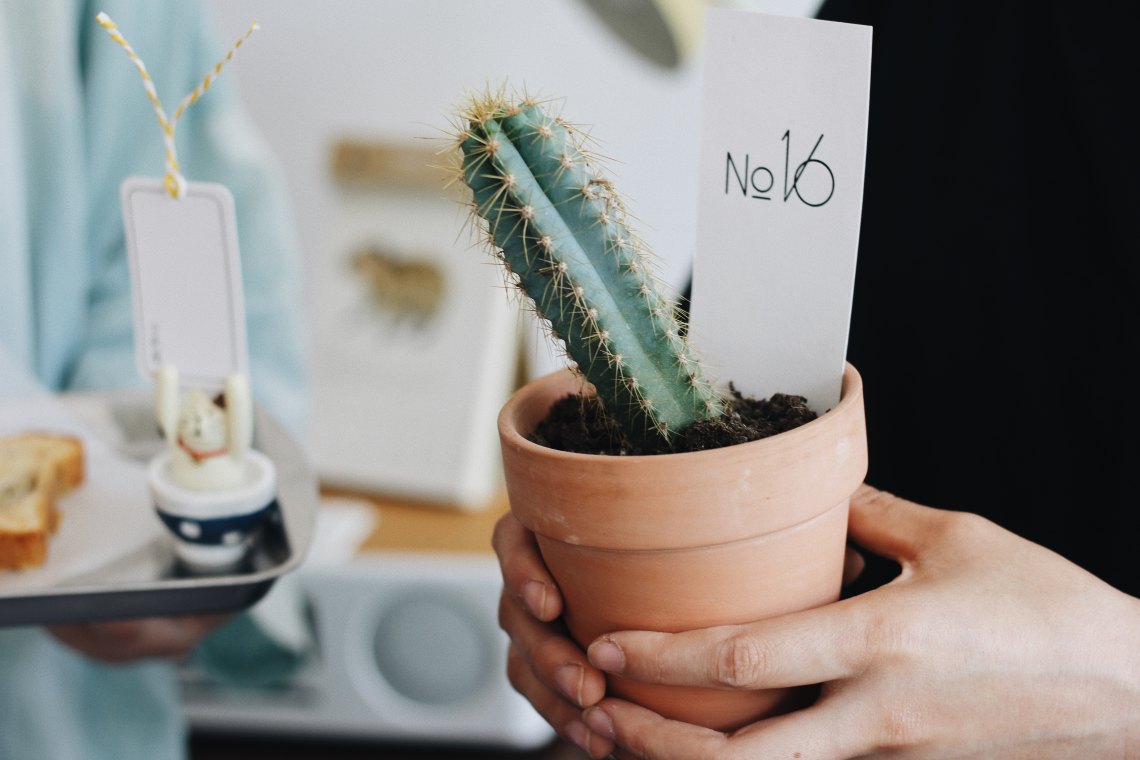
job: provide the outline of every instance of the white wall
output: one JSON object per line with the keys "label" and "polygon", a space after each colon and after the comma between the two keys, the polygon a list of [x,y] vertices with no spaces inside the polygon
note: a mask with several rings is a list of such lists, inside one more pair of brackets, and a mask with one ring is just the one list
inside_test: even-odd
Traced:
{"label": "white wall", "polygon": [[[637,57],[600,23],[584,3],[571,0],[211,0],[208,4],[220,38],[227,41],[241,34],[255,17],[263,27],[224,75],[236,79],[256,120],[285,165],[307,255],[319,255],[325,206],[329,201],[327,162],[330,141],[343,134],[391,139],[439,136],[465,91],[508,81],[541,94],[565,98],[565,115],[573,121],[593,126],[603,152],[622,161],[610,168],[642,225],[641,234],[662,259],[661,276],[676,288],[684,284],[695,233],[694,202],[698,131],[699,60],[691,60],[678,70],[667,71]],[[816,0],[753,3],[775,12],[800,14],[812,11]]]}

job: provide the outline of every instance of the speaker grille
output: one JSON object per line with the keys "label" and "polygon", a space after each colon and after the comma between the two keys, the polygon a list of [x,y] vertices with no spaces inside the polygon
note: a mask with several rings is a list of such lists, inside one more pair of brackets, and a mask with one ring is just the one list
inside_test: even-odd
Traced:
{"label": "speaker grille", "polygon": [[493,646],[478,618],[472,614],[466,600],[449,594],[433,594],[399,599],[386,608],[376,627],[373,643],[374,663],[389,686],[406,698],[426,705],[446,705],[463,701],[484,686],[490,674],[486,653]]}

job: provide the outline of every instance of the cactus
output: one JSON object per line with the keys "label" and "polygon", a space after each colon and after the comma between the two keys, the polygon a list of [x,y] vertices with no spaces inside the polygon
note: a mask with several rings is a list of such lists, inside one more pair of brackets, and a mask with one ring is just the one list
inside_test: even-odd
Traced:
{"label": "cactus", "polygon": [[538,316],[548,321],[553,337],[561,339],[571,360],[594,386],[607,414],[636,448],[666,450],[672,437],[697,420],[716,418],[724,413],[724,403],[702,372],[677,321],[674,307],[660,293],[645,246],[630,230],[624,205],[588,150],[582,133],[531,99],[510,100],[499,93],[475,95],[462,112],[459,139],[462,179],[473,193],[472,213],[485,220],[486,244],[533,303]]}

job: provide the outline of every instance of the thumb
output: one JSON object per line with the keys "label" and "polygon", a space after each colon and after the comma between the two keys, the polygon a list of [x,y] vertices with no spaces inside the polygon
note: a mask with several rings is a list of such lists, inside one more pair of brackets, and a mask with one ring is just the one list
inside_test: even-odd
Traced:
{"label": "thumb", "polygon": [[942,511],[914,503],[863,483],[851,497],[849,524],[849,533],[852,540],[873,553],[898,561],[915,559],[920,550],[923,536],[927,534]]}

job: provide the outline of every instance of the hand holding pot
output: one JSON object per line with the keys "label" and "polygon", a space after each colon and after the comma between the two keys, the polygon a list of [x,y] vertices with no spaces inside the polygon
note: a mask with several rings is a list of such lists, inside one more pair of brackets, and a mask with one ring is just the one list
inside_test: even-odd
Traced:
{"label": "hand holding pot", "polygon": [[499,558],[505,586],[500,599],[499,623],[512,639],[508,654],[508,676],[514,688],[527,698],[548,723],[564,738],[573,742],[597,758],[605,757],[613,750],[613,742],[605,737],[592,735],[581,718],[582,710],[599,702],[605,693],[604,675],[590,664],[584,651],[566,635],[557,622],[562,612],[563,602],[556,585],[543,563],[533,534],[524,528],[512,514],[506,514],[496,525],[492,543]]}
{"label": "hand holding pot", "polygon": [[850,536],[864,548],[899,561],[903,573],[885,587],[827,606],[754,623],[673,634],[622,632],[601,637],[588,648],[593,664],[638,680],[745,690],[824,682],[822,696],[812,707],[751,725],[729,735],[672,721],[624,701],[609,698],[584,712],[594,739],[613,738],[626,756],[659,760],[742,757],[798,757],[815,760],[882,756],[916,758],[1140,758],[1140,604],[1064,559],[975,515],[931,509],[864,486],[851,501]]}

